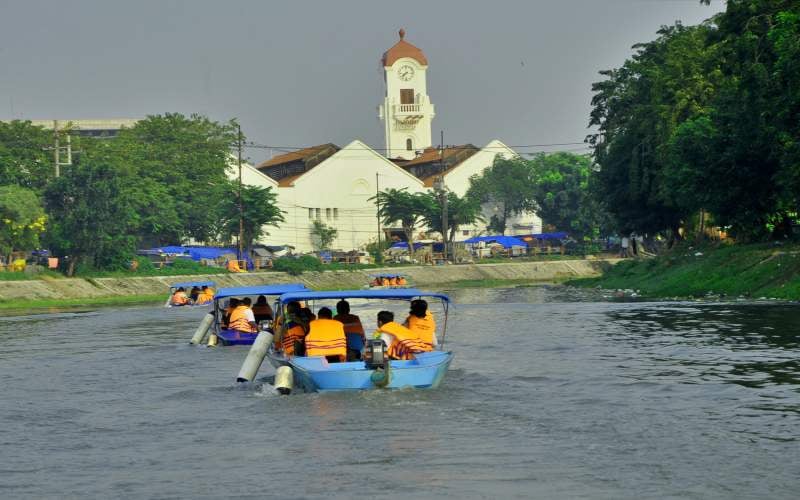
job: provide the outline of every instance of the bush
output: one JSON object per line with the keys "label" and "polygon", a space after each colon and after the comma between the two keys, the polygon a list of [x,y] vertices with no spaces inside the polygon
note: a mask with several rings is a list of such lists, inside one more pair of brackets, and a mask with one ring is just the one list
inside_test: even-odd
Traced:
{"label": "bush", "polygon": [[170,266],[173,270],[177,271],[181,271],[198,272],[206,270],[200,263],[191,259],[181,258],[175,260]]}
{"label": "bush", "polygon": [[305,255],[297,258],[291,257],[282,257],[273,261],[273,269],[276,271],[282,271],[294,276],[300,275],[305,271],[320,271],[324,268],[322,262],[316,257],[309,255]]}

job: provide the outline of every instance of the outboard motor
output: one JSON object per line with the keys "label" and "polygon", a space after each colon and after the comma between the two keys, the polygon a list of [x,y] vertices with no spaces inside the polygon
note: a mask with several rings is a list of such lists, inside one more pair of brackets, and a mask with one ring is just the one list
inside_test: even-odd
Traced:
{"label": "outboard motor", "polygon": [[364,352],[364,360],[367,369],[372,369],[385,368],[387,364],[387,347],[385,343],[382,339],[367,339],[365,343]]}

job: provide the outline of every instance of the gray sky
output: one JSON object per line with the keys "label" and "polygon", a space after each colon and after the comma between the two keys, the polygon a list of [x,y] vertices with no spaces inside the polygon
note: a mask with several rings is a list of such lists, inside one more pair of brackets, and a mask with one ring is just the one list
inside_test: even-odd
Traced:
{"label": "gray sky", "polygon": [[[438,130],[445,130],[445,144],[484,144],[497,137],[510,146],[581,141],[587,133],[591,82],[598,80],[597,71],[619,66],[630,54],[633,43],[651,40],[659,26],[677,21],[694,25],[724,9],[722,0],[703,7],[698,0],[655,0],[401,1],[216,1],[196,0],[78,1],[0,0],[0,119],[136,118],[163,112],[200,113],[218,121],[237,117],[250,141],[277,146],[304,146],[333,141],[341,146],[356,138],[383,149],[383,135],[376,109],[383,97],[381,54],[398,40],[397,29],[405,27],[407,40],[421,48],[429,59],[428,92],[436,108],[434,143],[438,143]],[[268,151],[253,149],[247,153],[256,162],[268,157]]]}

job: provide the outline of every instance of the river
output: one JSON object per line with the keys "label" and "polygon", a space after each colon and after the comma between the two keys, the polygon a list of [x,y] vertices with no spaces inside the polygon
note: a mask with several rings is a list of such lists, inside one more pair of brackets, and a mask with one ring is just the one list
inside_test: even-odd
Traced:
{"label": "river", "polygon": [[[186,344],[203,311],[140,307],[0,318],[0,498],[369,498],[378,496],[392,498],[797,498],[800,488],[800,305],[774,302],[616,302],[587,291],[558,287],[457,290],[445,344],[457,355],[440,389],[417,391],[276,395],[265,382],[238,386],[233,382],[248,348],[204,348]],[[380,304],[367,304],[360,311],[369,327]],[[260,377],[273,372],[265,362]]]}

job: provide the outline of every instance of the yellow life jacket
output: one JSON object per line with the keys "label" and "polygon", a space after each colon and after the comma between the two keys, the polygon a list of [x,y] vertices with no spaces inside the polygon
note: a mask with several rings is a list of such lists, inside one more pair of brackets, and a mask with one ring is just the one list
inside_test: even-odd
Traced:
{"label": "yellow life jacket", "polygon": [[306,333],[302,326],[298,323],[289,323],[287,326],[287,330],[280,340],[281,348],[286,356],[290,356],[295,354],[295,342],[304,340]]}
{"label": "yellow life jacket", "polygon": [[401,277],[397,280],[397,284],[401,286],[403,286],[407,285],[407,281],[406,278],[402,277]]}
{"label": "yellow life jacket", "polygon": [[407,317],[406,325],[411,331],[415,333],[421,342],[425,343],[428,347],[427,351],[433,350],[433,341],[436,329],[435,321],[430,311],[426,311],[426,315],[424,318],[420,318],[412,314]]}
{"label": "yellow life jacket", "polygon": [[419,338],[413,331],[395,322],[390,322],[384,324],[378,328],[377,333],[385,333],[391,335],[393,338],[391,343],[388,347],[387,352],[390,358],[404,360],[413,359],[413,353],[418,352],[430,351],[433,347],[429,347],[423,342]]}
{"label": "yellow life jacket", "polygon": [[172,305],[184,305],[188,303],[189,299],[185,292],[177,291],[172,295],[171,302]]}
{"label": "yellow life jacket", "polygon": [[245,314],[249,307],[245,305],[239,305],[231,313],[228,328],[247,333],[256,333],[257,329],[251,325]]}
{"label": "yellow life jacket", "polygon": [[211,302],[213,299],[213,292],[209,293],[209,292],[208,288],[207,290],[202,292],[198,297],[196,301],[196,304],[205,304]]}
{"label": "yellow life jacket", "polygon": [[344,328],[341,322],[331,319],[317,319],[310,322],[310,326],[309,331],[305,338],[306,352],[306,356],[338,356],[342,362],[346,359],[346,340]]}

